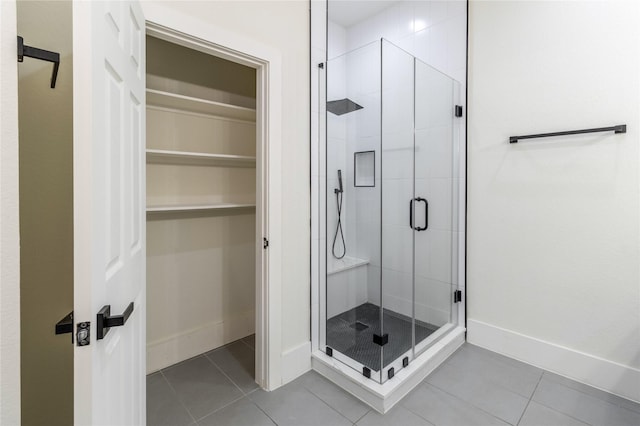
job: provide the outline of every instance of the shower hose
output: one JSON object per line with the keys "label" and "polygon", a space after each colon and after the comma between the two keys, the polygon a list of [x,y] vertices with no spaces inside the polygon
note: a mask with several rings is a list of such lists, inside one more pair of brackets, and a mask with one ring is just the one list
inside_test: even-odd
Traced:
{"label": "shower hose", "polygon": [[[336,230],[333,241],[332,249],[332,253],[334,257],[338,259],[342,259],[346,254],[346,247],[341,221],[342,204],[343,196],[343,192],[337,189],[335,190],[337,205],[337,223]],[[338,234],[340,234],[343,249],[341,255],[337,255],[336,245],[338,237]]]}

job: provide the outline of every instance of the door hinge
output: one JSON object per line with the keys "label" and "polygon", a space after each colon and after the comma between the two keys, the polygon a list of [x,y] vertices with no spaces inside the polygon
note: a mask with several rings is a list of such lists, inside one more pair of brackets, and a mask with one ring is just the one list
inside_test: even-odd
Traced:
{"label": "door hinge", "polygon": [[383,346],[387,344],[389,336],[388,333],[386,333],[382,335],[373,334],[373,341],[374,343],[380,345],[378,346]]}
{"label": "door hinge", "polygon": [[460,105],[455,105],[455,117],[462,117],[463,113],[463,107]]}
{"label": "door hinge", "polygon": [[367,378],[371,378],[371,370],[367,367],[363,367],[363,375]]}
{"label": "door hinge", "polygon": [[266,249],[269,247],[269,240],[267,238],[263,238],[263,248]]}
{"label": "door hinge", "polygon": [[455,291],[454,292],[454,303],[458,303],[462,301],[462,294],[461,290],[457,290]]}

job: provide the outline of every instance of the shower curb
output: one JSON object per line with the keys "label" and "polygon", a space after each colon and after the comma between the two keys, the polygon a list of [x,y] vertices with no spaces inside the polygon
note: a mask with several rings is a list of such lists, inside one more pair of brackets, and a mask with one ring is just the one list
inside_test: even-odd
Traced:
{"label": "shower curb", "polygon": [[312,353],[312,369],[382,414],[386,413],[397,403],[420,383],[465,342],[465,327],[458,326],[442,338],[407,366],[398,371],[393,378],[381,384],[366,378],[355,370],[318,350]]}

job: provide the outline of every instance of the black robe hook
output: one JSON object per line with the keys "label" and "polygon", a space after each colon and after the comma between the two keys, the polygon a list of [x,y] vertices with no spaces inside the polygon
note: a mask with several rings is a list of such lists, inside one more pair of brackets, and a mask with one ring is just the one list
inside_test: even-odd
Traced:
{"label": "black robe hook", "polygon": [[24,45],[23,37],[19,36],[17,37],[18,47],[18,62],[23,62],[24,56],[47,61],[53,63],[53,68],[51,80],[51,88],[55,88],[60,61],[60,57],[59,53],[49,51]]}

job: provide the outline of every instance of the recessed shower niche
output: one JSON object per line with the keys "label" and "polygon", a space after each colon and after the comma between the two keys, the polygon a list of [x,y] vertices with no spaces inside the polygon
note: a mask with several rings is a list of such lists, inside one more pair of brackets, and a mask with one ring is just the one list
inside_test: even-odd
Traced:
{"label": "recessed shower niche", "polygon": [[354,187],[375,187],[375,151],[370,151],[354,152]]}

